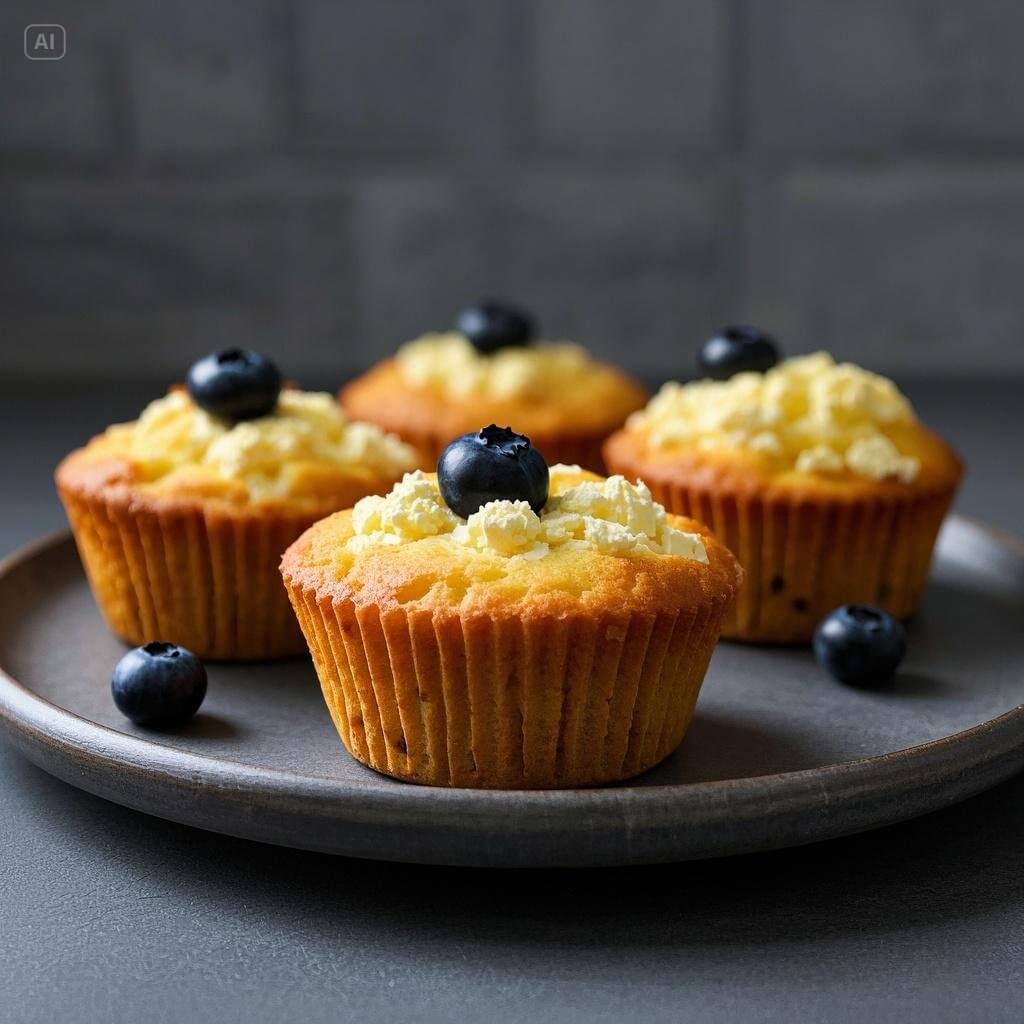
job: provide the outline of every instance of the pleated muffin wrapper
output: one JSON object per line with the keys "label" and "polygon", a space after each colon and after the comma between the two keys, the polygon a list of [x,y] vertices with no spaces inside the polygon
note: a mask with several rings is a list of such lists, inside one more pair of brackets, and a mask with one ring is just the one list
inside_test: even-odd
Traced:
{"label": "pleated muffin wrapper", "polygon": [[276,511],[206,507],[200,502],[161,503],[147,500],[123,488],[105,494],[101,489],[77,488],[59,480],[58,487],[94,596],[111,630],[129,644],[138,645],[157,640],[181,644],[202,658],[232,660],[270,659],[300,654],[306,647],[280,582],[278,567],[281,553],[318,517],[307,514],[291,515]]}
{"label": "pleated muffin wrapper", "polygon": [[312,654],[328,708],[344,745],[357,760],[381,773],[412,782],[442,786],[511,789],[587,786],[627,779],[657,764],[678,746],[691,719],[705,673],[733,593],[721,593],[677,614],[616,612],[555,616],[467,616],[405,605],[356,607],[351,600],[319,594],[283,569],[286,587]]}
{"label": "pleated muffin wrapper", "polygon": [[722,637],[760,643],[801,644],[809,642],[819,621],[844,602],[880,606],[902,620],[913,613],[922,597],[938,532],[953,500],[960,475],[951,476],[948,485],[896,491],[881,488],[869,497],[833,497],[823,490],[794,491],[731,488],[720,483],[704,487],[697,479],[671,478],[672,467],[650,468],[627,456],[624,444],[605,446],[611,470],[632,479],[644,479],[655,500],[672,513],[702,521],[731,550],[745,570],[745,583],[723,625]]}
{"label": "pleated muffin wrapper", "polygon": [[951,504],[953,493],[879,497],[849,501],[747,496],[680,486],[650,485],[655,499],[672,511],[704,521],[735,555],[746,572],[746,583],[723,627],[723,637],[759,642],[798,644],[809,642],[819,621],[842,603],[878,605],[902,620],[913,613],[922,597],[938,532]]}

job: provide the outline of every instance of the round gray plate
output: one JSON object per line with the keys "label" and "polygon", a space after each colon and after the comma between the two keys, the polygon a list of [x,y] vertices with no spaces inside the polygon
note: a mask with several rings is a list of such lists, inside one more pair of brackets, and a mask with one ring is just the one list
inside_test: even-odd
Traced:
{"label": "round gray plate", "polygon": [[809,652],[721,644],[714,657],[693,724],[679,751],[643,778],[604,789],[539,792],[497,792],[420,788],[378,776],[351,759],[335,736],[311,664],[303,659],[266,664],[210,666],[210,690],[202,711],[183,731],[167,735],[139,729],[120,716],[109,697],[109,673],[124,649],[106,630],[93,603],[72,542],[65,534],[17,553],[0,566],[0,717],[15,745],[45,770],[81,788],[133,808],[191,825],[268,842],[359,857],[480,866],[556,866],[649,863],[778,848],[865,830],[946,806],[995,784],[1024,767],[1024,546],[962,517],[945,527],[925,605],[910,626],[909,656],[896,682],[882,691],[861,691],[836,684],[817,668]]}

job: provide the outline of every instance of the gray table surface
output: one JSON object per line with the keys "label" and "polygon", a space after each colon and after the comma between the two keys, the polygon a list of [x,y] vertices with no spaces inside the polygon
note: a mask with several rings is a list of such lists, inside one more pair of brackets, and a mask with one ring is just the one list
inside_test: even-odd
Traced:
{"label": "gray table surface", "polygon": [[[882,831],[801,849],[720,861],[641,869],[515,873],[430,868],[345,860],[262,846],[189,829],[105,803],[50,778],[0,743],[0,1021],[97,1021],[381,1021],[829,1021],[1022,1021],[1024,1013],[1024,776],[950,810]],[[0,494],[0,553],[64,524],[49,477],[57,457],[109,421],[132,416],[153,388],[9,383],[0,389],[0,445],[6,485]],[[972,467],[957,508],[1017,532],[1024,530],[1024,419],[1020,382],[949,381],[907,386],[923,416],[954,440]]]}

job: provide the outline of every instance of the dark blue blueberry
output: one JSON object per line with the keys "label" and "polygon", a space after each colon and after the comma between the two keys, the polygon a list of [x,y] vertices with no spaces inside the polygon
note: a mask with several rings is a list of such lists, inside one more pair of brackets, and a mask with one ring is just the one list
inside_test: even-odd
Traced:
{"label": "dark blue blueberry", "polygon": [[765,372],[777,364],[779,357],[776,342],[771,336],[755,327],[746,325],[734,325],[725,327],[716,335],[704,342],[699,355],[699,369],[702,376],[725,381],[740,372]]}
{"label": "dark blue blueberry", "polygon": [[282,384],[281,374],[273,362],[255,352],[239,349],[227,349],[204,357],[192,365],[187,376],[187,389],[194,402],[210,414],[232,421],[248,420],[264,416],[272,412],[277,403]]}
{"label": "dark blue blueberry", "polygon": [[847,604],[837,608],[819,623],[814,636],[813,645],[816,658],[823,668],[841,682],[862,686],[880,685],[891,679],[904,657],[906,648],[906,633],[901,623],[884,610],[871,606]]}
{"label": "dark blue blueberry", "polygon": [[476,433],[463,435],[449,444],[440,457],[437,468],[439,488],[448,506],[460,517],[467,518],[485,504],[494,500],[526,501],[538,515],[547,501],[549,484],[548,466],[540,452],[532,447],[528,438],[492,424]]}
{"label": "dark blue blueberry", "polygon": [[465,308],[458,313],[455,323],[455,330],[465,336],[480,353],[488,354],[505,347],[528,345],[537,335],[537,326],[535,321],[528,313],[497,302],[483,302],[476,305]]}
{"label": "dark blue blueberry", "polygon": [[113,672],[111,684],[114,702],[124,715],[139,725],[154,727],[170,727],[181,725],[195,714],[206,694],[207,676],[203,664],[193,653],[178,645],[160,642],[153,642],[129,651],[118,663]]}

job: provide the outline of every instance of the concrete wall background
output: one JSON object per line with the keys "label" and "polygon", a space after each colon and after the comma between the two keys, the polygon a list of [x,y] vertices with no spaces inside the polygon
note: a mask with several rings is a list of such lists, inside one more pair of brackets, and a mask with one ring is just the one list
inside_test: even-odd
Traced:
{"label": "concrete wall background", "polygon": [[[697,343],[721,322],[749,319],[777,332],[790,352],[822,347],[897,374],[1024,371],[1024,77],[1019,68],[1024,6],[1000,0],[394,0],[264,0],[173,3],[155,0],[13,0],[0,12],[0,372],[179,377],[192,356],[238,343],[273,353],[291,377],[326,381],[372,362],[420,330],[445,326],[457,306],[482,295],[509,296],[537,310],[549,336],[571,337],[650,376],[688,375]],[[29,62],[22,54],[24,25],[54,21],[67,27],[68,55],[60,62]]]}

